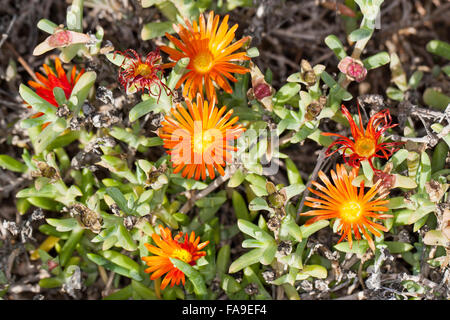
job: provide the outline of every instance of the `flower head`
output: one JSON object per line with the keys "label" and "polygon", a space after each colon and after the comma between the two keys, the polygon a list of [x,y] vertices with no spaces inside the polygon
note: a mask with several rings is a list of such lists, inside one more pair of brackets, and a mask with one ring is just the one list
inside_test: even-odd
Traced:
{"label": "flower head", "polygon": [[179,241],[183,236],[183,232],[180,232],[173,238],[170,230],[159,225],[159,230],[160,236],[155,233],[151,236],[157,247],[149,244],[145,243],[146,248],[155,256],[150,256],[142,257],[142,259],[150,267],[145,270],[146,274],[153,272],[149,279],[153,280],[160,278],[163,274],[167,273],[161,284],[161,289],[163,289],[170,283],[171,287],[181,282],[185,285],[185,277],[184,273],[173,265],[169,258],[176,258],[192,266],[194,266],[199,258],[206,255],[206,252],[200,251],[208,245],[209,241],[206,241],[200,244],[200,237],[196,238],[193,230],[189,237],[187,233],[184,236],[184,242]]}
{"label": "flower head", "polygon": [[133,84],[137,90],[143,91],[146,87],[150,95],[157,96],[159,100],[163,88],[169,96],[170,90],[165,83],[161,82],[161,76],[166,65],[161,64],[162,59],[159,53],[159,49],[150,52],[143,58],[135,51],[131,49],[127,49],[125,52],[117,52],[121,54],[125,57],[119,72],[118,80],[127,91]]}
{"label": "flower head", "polygon": [[223,106],[220,110],[214,106],[214,102],[203,101],[202,95],[198,94],[196,103],[186,99],[188,110],[178,103],[165,118],[160,129],[158,134],[164,141],[164,145],[171,157],[175,174],[182,170],[182,176],[198,180],[201,176],[202,180],[206,180],[206,170],[208,170],[209,177],[213,180],[215,176],[214,167],[221,175],[225,175],[223,167],[232,160],[231,154],[227,151],[236,151],[237,149],[232,145],[235,139],[237,139],[245,129],[240,125],[234,125],[238,120],[238,116],[230,119],[234,110],[230,110],[224,115],[227,106]]}
{"label": "flower head", "polygon": [[[34,88],[37,94],[48,102],[58,108],[58,104],[54,96],[53,89],[57,87],[61,88],[64,92],[67,99],[69,98],[75,85],[85,71],[83,68],[77,75],[77,71],[74,65],[72,69],[70,75],[70,79],[68,79],[65,71],[62,66],[60,59],[56,57],[55,62],[55,68],[56,74],[47,64],[43,64],[43,66],[46,76],[43,75],[37,72],[35,73],[37,78],[40,81],[38,82],[30,80],[28,83],[32,88]],[[42,112],[38,112],[31,117],[36,118],[41,116],[44,114]],[[47,123],[43,125],[44,129],[49,123]]]}
{"label": "flower head", "polygon": [[306,222],[306,226],[320,220],[336,218],[340,220],[339,225],[339,232],[341,237],[338,243],[347,237],[351,249],[352,245],[352,230],[357,240],[361,239],[361,232],[368,241],[370,247],[375,251],[375,247],[372,239],[368,232],[369,231],[378,237],[382,234],[377,230],[388,231],[385,227],[372,221],[370,218],[381,219],[392,217],[391,215],[381,214],[375,213],[381,211],[388,211],[388,207],[383,206],[389,202],[380,196],[374,199],[380,188],[379,182],[373,185],[367,193],[364,193],[364,182],[361,183],[358,192],[358,187],[352,185],[353,179],[357,176],[358,170],[354,168],[349,174],[344,166],[338,164],[335,172],[331,170],[332,183],[322,171],[319,172],[320,179],[324,182],[325,186],[313,181],[312,183],[318,190],[310,188],[308,190],[321,198],[320,200],[312,197],[306,197],[305,205],[315,209],[301,214],[305,216],[316,216]]}
{"label": "flower head", "polygon": [[191,99],[195,97],[197,92],[203,93],[203,86],[205,86],[208,100],[211,101],[216,97],[213,81],[228,93],[232,93],[232,89],[227,80],[234,82],[238,81],[231,73],[245,74],[249,71],[247,68],[232,63],[232,61],[245,60],[249,60],[245,52],[233,53],[251,38],[246,37],[230,45],[235,37],[235,32],[238,26],[237,23],[229,29],[228,24],[229,15],[226,15],[219,27],[219,17],[211,11],[206,22],[204,16],[200,15],[199,22],[194,21],[192,26],[189,21],[186,21],[187,29],[181,25],[176,27],[180,40],[166,33],[167,38],[180,50],[178,50],[165,46],[161,46],[161,50],[167,53],[174,62],[170,66],[174,66],[176,62],[183,58],[188,57],[190,61],[187,67],[188,71],[177,83],[176,88],[179,88],[184,81],[183,95]]}
{"label": "flower head", "polygon": [[[392,119],[389,110],[385,109],[377,113],[370,118],[366,128],[363,127],[361,114],[358,109],[360,127],[356,124],[348,110],[343,104],[342,106],[342,112],[348,120],[350,125],[353,141],[339,134],[331,133],[322,133],[322,135],[329,136],[337,136],[339,139],[332,143],[327,150],[326,155],[329,156],[340,150],[343,150],[344,161],[349,165],[356,168],[359,167],[361,161],[368,160],[371,166],[374,171],[380,171],[373,167],[372,159],[375,157],[388,159],[394,152],[398,150],[397,146],[401,145],[401,142],[394,142],[385,143],[380,142],[383,132],[398,125],[392,123]],[[339,148],[331,152],[332,148],[336,145],[341,145]],[[346,154],[347,149],[352,152],[350,155]]]}

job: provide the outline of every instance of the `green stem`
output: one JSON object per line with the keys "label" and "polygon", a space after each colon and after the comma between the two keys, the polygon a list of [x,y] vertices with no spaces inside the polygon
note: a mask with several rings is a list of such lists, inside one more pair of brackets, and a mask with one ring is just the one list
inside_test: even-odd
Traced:
{"label": "green stem", "polygon": [[285,284],[282,285],[283,288],[285,293],[289,300],[301,300],[299,295],[296,289],[290,284],[285,283]]}
{"label": "green stem", "polygon": [[65,266],[71,257],[73,252],[74,251],[76,246],[79,242],[81,239],[83,235],[85,230],[80,226],[78,226],[73,229],[71,234],[69,238],[64,245],[61,251],[60,258],[60,262],[62,266]]}

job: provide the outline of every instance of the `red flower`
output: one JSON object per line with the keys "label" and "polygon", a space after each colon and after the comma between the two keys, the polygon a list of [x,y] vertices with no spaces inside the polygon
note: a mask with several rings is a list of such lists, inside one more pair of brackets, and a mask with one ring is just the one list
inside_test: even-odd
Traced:
{"label": "red flower", "polygon": [[167,66],[161,63],[162,58],[159,53],[159,49],[149,52],[145,58],[143,58],[135,51],[131,49],[127,49],[125,52],[115,51],[125,57],[120,69],[118,79],[126,91],[133,85],[139,90],[143,92],[146,87],[150,95],[156,96],[160,97],[163,88],[165,90],[168,96],[171,92],[167,85],[161,81],[161,78],[163,71]]}
{"label": "red flower", "polygon": [[[385,131],[398,125],[399,124],[392,124],[392,119],[389,110],[385,109],[377,113],[370,118],[365,131],[362,123],[362,119],[358,106],[359,119],[360,127],[355,123],[351,115],[346,107],[342,104],[342,111],[348,120],[350,125],[353,141],[339,134],[331,133],[321,133],[325,136],[337,136],[339,139],[332,143],[326,151],[326,156],[329,156],[342,149],[344,160],[347,164],[358,169],[361,161],[368,160],[370,165],[374,171],[381,171],[373,167],[372,159],[375,157],[388,159],[394,152],[398,150],[397,146],[404,144],[401,142],[392,142],[384,143],[380,141],[382,135]],[[341,145],[338,149],[331,151],[335,145]],[[348,149],[352,152],[350,155],[345,153]]]}
{"label": "red flower", "polygon": [[[47,77],[44,76],[36,71],[36,76],[40,83],[33,81],[28,81],[28,84],[33,88],[34,88],[37,94],[48,102],[58,108],[58,104],[56,101],[53,93],[53,89],[57,87],[62,88],[64,92],[67,99],[69,98],[75,85],[85,70],[83,69],[76,75],[76,68],[77,67],[73,66],[70,76],[70,80],[68,79],[65,71],[62,67],[60,59],[56,57],[55,61],[55,65],[56,75],[53,71],[47,64],[43,64],[44,69]],[[38,112],[31,117],[34,118],[40,117],[44,114],[42,112]],[[45,123],[41,128],[45,128],[50,123]],[[32,106],[27,106],[30,108]]]}

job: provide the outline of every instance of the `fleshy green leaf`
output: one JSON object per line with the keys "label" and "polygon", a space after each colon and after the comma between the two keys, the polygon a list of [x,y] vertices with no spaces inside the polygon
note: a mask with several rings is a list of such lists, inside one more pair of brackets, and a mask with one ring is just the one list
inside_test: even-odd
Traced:
{"label": "fleshy green leaf", "polygon": [[259,248],[258,249],[254,249],[244,254],[237,259],[231,264],[228,272],[230,273],[234,273],[239,271],[245,268],[246,267],[258,262],[259,262],[262,255],[265,249]]}
{"label": "fleshy green leaf", "polygon": [[0,155],[0,167],[11,171],[24,173],[27,169],[27,166],[24,164],[7,155]]}
{"label": "fleshy green leaf", "polygon": [[127,277],[141,282],[142,278],[139,273],[139,270],[134,269],[130,269],[126,267],[120,266],[105,258],[99,255],[91,253],[88,253],[87,256],[90,260],[99,265],[104,267],[106,269]]}
{"label": "fleshy green leaf", "polygon": [[144,25],[141,31],[141,37],[145,42],[145,40],[149,40],[157,37],[164,36],[165,33],[173,33],[173,29],[172,26],[173,22],[169,21],[165,21],[167,22],[152,22]]}
{"label": "fleshy green leaf", "polygon": [[194,289],[194,291],[199,299],[206,299],[207,297],[207,291],[204,279],[203,278],[200,273],[191,266],[188,264],[180,260],[173,258],[169,258],[173,265],[180,270],[186,275],[193,285]]}
{"label": "fleshy green leaf", "polygon": [[380,52],[364,60],[363,63],[366,69],[369,70],[377,68],[382,66],[390,62],[390,57],[388,53],[386,52]]}
{"label": "fleshy green leaf", "polygon": [[426,47],[427,51],[445,58],[450,61],[450,44],[446,42],[438,40],[433,40],[428,43]]}
{"label": "fleshy green leaf", "polygon": [[356,30],[355,30],[349,35],[349,39],[352,41],[359,41],[370,37],[373,31],[367,28],[361,28]]}
{"label": "fleshy green leaf", "polygon": [[227,187],[231,188],[235,188],[237,187],[244,181],[245,177],[244,173],[239,169],[233,174],[228,183]]}
{"label": "fleshy green leaf", "polygon": [[249,212],[248,211],[247,206],[244,199],[240,193],[234,190],[233,189],[232,198],[232,202],[236,217],[239,219],[250,220]]}
{"label": "fleshy green leaf", "polygon": [[369,245],[367,241],[365,240],[356,240],[358,241],[353,241],[352,246],[352,248],[350,248],[350,243],[348,242],[342,242],[338,244],[335,245],[334,248],[342,252],[349,253],[353,253],[362,255],[363,254],[369,249]]}
{"label": "fleshy green leaf", "polygon": [[328,47],[332,50],[339,59],[340,60],[341,60],[347,56],[347,53],[346,53],[342,43],[337,36],[333,35],[330,35],[325,38],[325,42]]}

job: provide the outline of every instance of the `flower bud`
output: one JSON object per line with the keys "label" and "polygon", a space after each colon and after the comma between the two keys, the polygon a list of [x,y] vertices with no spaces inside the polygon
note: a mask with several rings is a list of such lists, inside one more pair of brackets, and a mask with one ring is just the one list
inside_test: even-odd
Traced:
{"label": "flower bud", "polygon": [[59,265],[58,264],[58,263],[53,260],[49,260],[47,261],[48,271],[50,272]]}
{"label": "flower bud", "polygon": [[358,82],[360,82],[364,80],[367,74],[367,69],[366,69],[361,61],[353,58],[349,56],[347,56],[339,62],[338,66],[339,70],[347,75],[347,78],[353,81],[355,80]]}
{"label": "flower bud", "polygon": [[301,66],[302,76],[303,80],[307,83],[308,86],[311,86],[315,84],[317,80],[317,77],[313,69],[310,64],[307,60],[303,59],[301,62]]}
{"label": "flower bud", "polygon": [[379,193],[384,195],[385,194],[387,195],[394,186],[396,181],[396,177],[395,175],[380,171],[375,171],[374,173],[373,182],[376,183],[381,180],[380,184]]}
{"label": "flower bud", "polygon": [[271,95],[271,87],[266,83],[262,82],[258,84],[253,88],[253,92],[256,99],[260,101],[261,100],[266,97]]}
{"label": "flower bud", "polygon": [[284,204],[286,202],[286,198],[283,194],[277,193],[275,193],[268,196],[269,206],[273,207],[274,208],[281,208]]}
{"label": "flower bud", "polygon": [[266,184],[266,189],[269,194],[270,195],[276,193],[277,191],[276,187],[272,182],[268,181]]}

